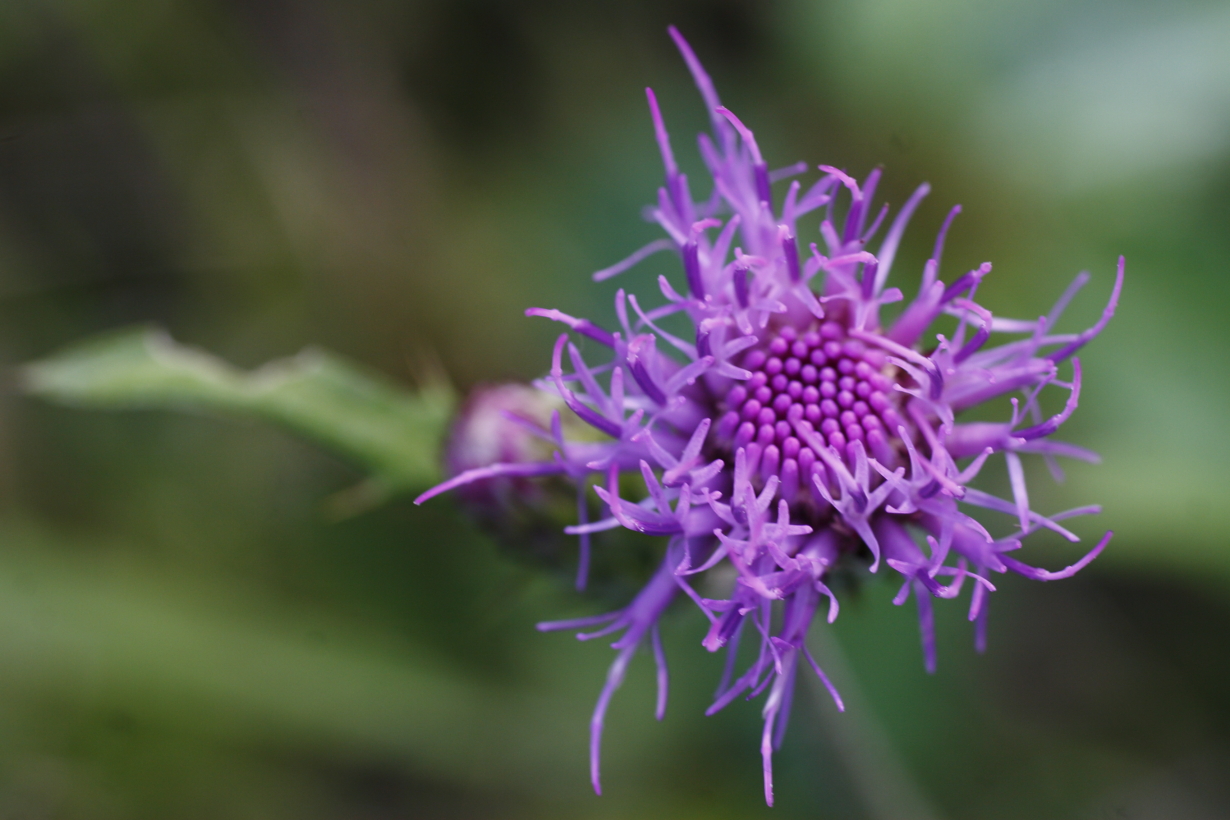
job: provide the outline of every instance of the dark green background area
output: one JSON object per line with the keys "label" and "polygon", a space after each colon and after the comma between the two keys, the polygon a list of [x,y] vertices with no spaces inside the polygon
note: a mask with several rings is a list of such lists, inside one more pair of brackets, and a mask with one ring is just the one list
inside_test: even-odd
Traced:
{"label": "dark green background area", "polygon": [[[1230,816],[1224,773],[1230,763],[1230,506],[1225,500],[1230,208],[1230,5],[1210,2],[615,1],[18,0],[0,5],[0,361],[6,373],[0,404],[0,818],[875,818],[1209,818]],[[841,716],[811,682],[801,688],[777,772],[777,808],[761,804],[758,700],[703,717],[721,662],[700,647],[704,618],[681,605],[663,625],[674,689],[665,722],[653,721],[652,661],[639,657],[608,718],[601,799],[587,785],[587,724],[611,651],[532,629],[537,620],[591,614],[621,598],[616,585],[589,596],[485,537],[445,498],[416,509],[405,498],[338,521],[329,500],[363,478],[348,465],[261,423],[157,412],[85,412],[20,396],[13,369],[98,331],[150,321],[245,368],[319,344],[409,386],[437,361],[458,387],[541,375],[557,328],[521,313],[533,304],[609,322],[616,287],[656,297],[656,275],[680,276],[667,254],[600,286],[588,278],[658,234],[638,217],[662,177],[642,90],[654,86],[694,191],[708,191],[692,146],[706,115],[664,27],[679,25],[774,165],[826,162],[860,175],[883,164],[882,195],[896,206],[924,179],[933,184],[895,264],[895,283],[910,295],[948,206],[963,204],[945,253],[947,275],[991,259],[995,267],[978,296],[996,314],[1035,318],[1081,269],[1094,277],[1069,314],[1069,330],[1093,322],[1108,295],[1119,253],[1129,274],[1117,319],[1083,357],[1086,388],[1062,437],[1101,451],[1103,465],[1072,464],[1061,487],[1031,461],[1031,497],[1043,512],[1100,501],[1104,515],[1078,525],[1086,540],[1116,529],[1107,552],[1076,579],[1048,585],[997,577],[988,654],[975,655],[963,601],[939,603],[939,673],[924,674],[913,607],[891,607],[895,584],[875,578],[845,598],[836,626],[816,625],[814,643],[850,707]],[[1079,549],[1041,536],[1020,557],[1057,569]],[[991,462],[983,486],[1004,487],[1002,460]]]}

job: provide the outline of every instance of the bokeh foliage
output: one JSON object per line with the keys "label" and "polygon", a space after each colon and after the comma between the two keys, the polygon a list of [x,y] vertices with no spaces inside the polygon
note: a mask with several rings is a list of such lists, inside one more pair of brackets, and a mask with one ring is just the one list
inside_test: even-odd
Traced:
{"label": "bokeh foliage", "polygon": [[336,500],[344,513],[358,512],[399,493],[424,490],[442,479],[438,455],[455,402],[452,390],[438,373],[420,390],[413,392],[395,387],[322,350],[306,349],[290,359],[271,361],[252,373],[243,373],[207,353],[179,345],[164,332],[153,328],[137,328],[104,335],[26,367],[22,373],[27,392],[71,405],[107,409],[159,409],[207,411],[262,419],[290,430],[351,461],[369,476],[363,483]]}
{"label": "bokeh foliage", "polygon": [[[934,185],[894,266],[908,293],[949,203],[965,205],[946,248],[948,270],[995,262],[979,297],[999,314],[1039,315],[1079,269],[1095,275],[1069,317],[1074,328],[1098,314],[1119,252],[1128,256],[1128,283],[1117,319],[1084,356],[1086,391],[1065,436],[1104,453],[1102,466],[1076,464],[1054,490],[1039,463],[1028,468],[1042,510],[1101,501],[1116,540],[1080,578],[1051,586],[1007,580],[993,602],[990,653],[975,657],[961,605],[940,606],[940,673],[923,674],[912,613],[888,605],[894,590],[872,580],[846,601],[837,625],[814,636],[851,708],[840,717],[820,697],[802,698],[780,762],[777,815],[846,818],[1218,817],[1230,810],[1219,776],[1230,756],[1230,700],[1222,636],[1230,626],[1225,356],[1230,200],[1230,14],[1223,3],[1006,2],[695,2],[151,0],[21,0],[0,9],[0,361],[45,393],[103,402],[139,374],[147,407],[175,404],[211,414],[85,412],[5,393],[0,422],[0,817],[747,817],[761,813],[755,704],[701,717],[720,664],[698,647],[702,619],[682,606],[665,628],[674,694],[666,722],[654,724],[649,664],[638,665],[608,718],[603,799],[587,793],[585,728],[610,652],[532,630],[535,620],[592,613],[618,595],[588,597],[491,542],[445,500],[420,510],[395,493],[431,480],[430,444],[451,404],[431,361],[458,387],[542,373],[555,329],[521,314],[533,304],[607,320],[616,286],[652,293],[656,274],[679,275],[665,256],[599,287],[586,276],[656,235],[637,215],[661,177],[641,89],[657,89],[686,171],[700,178],[688,141],[705,116],[663,29],[679,24],[776,164],[825,161],[861,174],[883,162],[886,198],[897,204],[924,178]],[[84,337],[153,321],[188,347],[140,332],[73,349]],[[1042,541],[1030,558],[1062,567],[1068,547]],[[314,446],[246,416],[272,420],[327,448]]]}

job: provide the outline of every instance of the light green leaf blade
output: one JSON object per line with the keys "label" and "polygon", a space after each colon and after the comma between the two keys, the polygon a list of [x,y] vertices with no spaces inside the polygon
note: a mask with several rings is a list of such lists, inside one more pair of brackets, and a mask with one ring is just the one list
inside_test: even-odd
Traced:
{"label": "light green leaf blade", "polygon": [[438,450],[456,399],[453,391],[442,378],[435,378],[412,393],[333,354],[314,348],[245,372],[204,351],[181,345],[160,329],[146,327],[115,332],[80,344],[23,368],[23,384],[29,392],[57,402],[86,407],[117,409],[144,408],[194,410],[260,417],[298,433],[370,472],[370,481],[335,499],[342,513],[381,501],[392,493],[422,489],[439,480]]}

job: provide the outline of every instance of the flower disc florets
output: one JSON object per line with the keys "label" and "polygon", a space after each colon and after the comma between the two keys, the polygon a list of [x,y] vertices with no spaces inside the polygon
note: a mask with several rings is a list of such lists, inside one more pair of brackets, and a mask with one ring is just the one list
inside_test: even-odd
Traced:
{"label": "flower disc florets", "polygon": [[[781,480],[779,495],[790,502],[795,501],[801,487],[809,492],[815,478],[829,482],[823,462],[809,444],[817,436],[851,468],[857,461],[853,443],[858,441],[884,464],[895,461],[891,443],[904,423],[899,411],[894,376],[886,370],[886,354],[846,335],[846,330],[839,322],[827,321],[801,333],[791,326],[782,327],[768,344],[745,354],[741,364],[752,376],[732,388],[726,395],[718,435],[720,439],[732,439],[731,450],[746,448],[750,463],[756,464],[762,481],[776,475]],[[812,434],[801,439],[796,424]]]}
{"label": "flower disc florets", "polygon": [[[668,538],[663,563],[637,597],[621,611],[575,621],[541,624],[539,629],[593,628],[581,640],[619,632],[614,660],[591,722],[591,775],[598,791],[598,752],[605,710],[636,649],[649,643],[658,665],[659,717],[665,708],[667,672],[656,622],[680,592],[693,600],[712,624],[702,645],[730,653],[710,714],[740,695],[767,693],[761,746],[767,802],[772,803],[771,757],[784,735],[796,674],[804,661],[841,702],[806,647],[807,630],[825,598],[830,623],[838,614],[837,600],[824,581],[839,562],[864,555],[872,573],[887,564],[904,582],[894,602],[917,601],[926,668],[936,666],[931,598],[954,598],[969,579],[978,649],[984,646],[990,572],[1015,572],[1040,581],[1068,577],[1090,562],[1109,541],[1109,532],[1083,558],[1058,573],[1030,567],[1008,555],[1039,527],[1079,540],[1059,522],[1096,506],[1042,516],[1030,506],[1020,454],[1040,454],[1057,475],[1056,455],[1096,461],[1091,452],[1049,438],[1076,408],[1081,384],[1080,362],[1073,355],[1101,331],[1113,314],[1123,279],[1122,257],[1108,306],[1095,326],[1077,335],[1054,332],[1060,314],[1089,276],[1081,273],[1049,314],[1031,322],[999,318],[973,300],[989,262],[946,283],[939,278],[944,239],[959,207],[949,212],[922,273],[920,291],[888,324],[880,311],[904,296],[887,281],[903,232],[930,187],[921,185],[892,219],[874,253],[868,249],[887,219],[889,207],[871,208],[881,172],[874,170],[862,183],[830,165],[808,189],[793,180],[778,203],[771,183],[803,174],[805,163],[770,173],[751,131],[719,102],[711,82],[682,36],[670,29],[710,112],[713,134],[698,138],[713,190],[697,202],[678,168],[656,99],[647,88],[651,117],[666,173],[651,215],[667,235],[593,277],[608,280],[656,251],[675,250],[682,266],[681,288],[660,277],[661,305],[647,309],[622,289],[615,295],[616,330],[551,309],[529,309],[610,351],[593,366],[566,332],[555,343],[549,377],[536,383],[603,438],[569,436],[558,412],[536,434],[554,450],[550,459],[498,463],[462,472],[417,500],[482,479],[563,475],[577,484],[579,522],[565,531],[580,537],[579,587],[584,587],[591,533],[619,527]],[[1003,454],[1012,493],[1006,500],[969,486],[992,454]],[[1013,411],[1005,422],[957,423],[961,411],[1012,392]],[[691,577],[720,565],[733,568],[735,581],[724,599],[702,598]],[[735,677],[737,645],[745,631],[759,643],[752,663]],[[969,511],[1003,513],[1015,525],[996,537]],[[797,225],[819,210],[819,238],[800,253]],[[1047,417],[1038,402],[1046,386],[1066,391],[1063,410]],[[695,333],[683,339],[661,328],[662,317],[685,314]],[[638,475],[646,488],[639,499],[621,497],[621,475]],[[590,487],[608,513],[601,520],[587,520]],[[944,316],[953,334],[923,339],[928,327]],[[1016,339],[988,348],[992,333],[1016,334]]]}

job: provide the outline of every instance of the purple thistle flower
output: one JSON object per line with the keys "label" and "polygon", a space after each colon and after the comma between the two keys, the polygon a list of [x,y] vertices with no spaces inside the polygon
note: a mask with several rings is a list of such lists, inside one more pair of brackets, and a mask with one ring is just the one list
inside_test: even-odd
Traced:
{"label": "purple thistle flower", "polygon": [[[806,632],[823,602],[829,623],[838,615],[838,601],[824,581],[838,561],[867,559],[871,573],[887,566],[904,581],[893,603],[917,599],[925,668],[934,672],[936,659],[931,599],[956,597],[969,580],[976,647],[984,650],[990,572],[1013,572],[1040,581],[1068,578],[1093,560],[1111,539],[1110,531],[1080,560],[1057,573],[1031,567],[1010,556],[1026,536],[1044,527],[1077,542],[1061,521],[1100,510],[1091,506],[1044,516],[1031,508],[1020,455],[1040,454],[1058,477],[1057,456],[1096,461],[1095,453],[1050,438],[1077,407],[1083,377],[1077,351],[1101,331],[1113,315],[1124,277],[1122,256],[1108,304],[1096,325],[1077,335],[1055,331],[1060,315],[1089,277],[1081,273],[1048,314],[1032,322],[998,318],[973,300],[990,263],[943,282],[939,272],[945,237],[960,207],[953,208],[941,228],[916,296],[889,326],[881,323],[881,306],[904,299],[887,281],[904,229],[930,187],[922,184],[889,223],[875,253],[868,249],[890,214],[887,205],[872,213],[879,169],[861,183],[830,165],[808,188],[793,180],[780,204],[773,201],[770,183],[803,173],[804,164],[770,173],[750,129],[720,104],[710,79],[679,32],[670,30],[710,112],[712,134],[699,135],[699,149],[713,181],[712,193],[697,202],[677,165],[655,95],[645,90],[666,173],[651,215],[667,235],[593,277],[600,281],[619,274],[654,252],[673,248],[682,258],[684,289],[660,277],[661,306],[647,308],[621,289],[615,297],[616,331],[552,310],[530,309],[609,349],[604,363],[590,365],[565,332],[555,344],[549,376],[536,384],[605,436],[578,441],[565,437],[558,410],[541,434],[555,444],[550,460],[508,461],[462,472],[417,500],[492,477],[560,474],[575,480],[581,516],[590,484],[610,515],[565,528],[582,540],[582,587],[591,533],[618,527],[668,538],[665,557],[656,574],[625,609],[594,618],[539,624],[541,630],[596,628],[578,635],[582,641],[618,633],[617,652],[591,722],[591,776],[599,794],[599,749],[605,711],[636,649],[649,641],[658,667],[658,718],[666,706],[667,670],[656,623],[680,592],[693,600],[711,623],[703,647],[728,652],[727,668],[708,713],[767,691],[761,747],[766,801],[772,806],[772,754],[784,737],[796,674],[805,661],[843,709],[840,697],[806,647]],[[993,454],[1004,455],[1012,498],[995,497],[969,485]],[[703,599],[690,580],[720,564],[733,566],[736,578],[726,600]],[[961,411],[1013,391],[1011,418],[1001,423],[957,423]],[[973,507],[1006,514],[1016,526],[998,538],[967,512]],[[759,649],[749,667],[735,678],[737,645],[749,625]],[[799,248],[798,220],[821,209],[820,242]],[[1038,396],[1047,385],[1068,392],[1062,412],[1044,418]],[[660,328],[659,319],[678,312],[692,320],[694,338],[680,338]],[[643,476],[645,498],[622,498],[620,476],[630,470]],[[924,340],[927,328],[942,315],[954,318],[955,333]],[[992,332],[1015,338],[987,347]]]}

